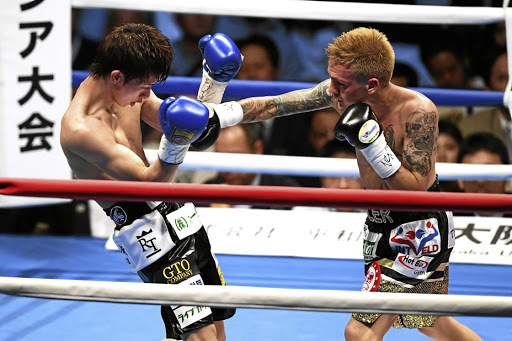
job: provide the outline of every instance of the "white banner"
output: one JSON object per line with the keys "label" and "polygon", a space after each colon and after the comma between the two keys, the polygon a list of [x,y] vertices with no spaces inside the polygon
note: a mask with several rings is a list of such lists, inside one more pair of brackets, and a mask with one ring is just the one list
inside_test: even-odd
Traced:
{"label": "white banner", "polygon": [[[208,232],[215,253],[226,254],[258,255],[352,259],[362,259],[363,235],[363,227],[366,216],[366,212],[337,212],[306,208],[298,210],[276,210],[205,208],[197,208],[199,215]],[[471,263],[512,265],[512,218],[454,216],[456,242],[450,261],[458,263]]]}
{"label": "white banner", "polygon": [[[0,156],[0,177],[48,178],[53,179],[69,179],[71,174],[60,146],[59,138],[61,117],[70,103],[71,92],[71,9],[69,0],[21,0],[17,1],[4,1],[0,13]],[[55,199],[1,196],[0,207],[62,202],[62,199]]]}

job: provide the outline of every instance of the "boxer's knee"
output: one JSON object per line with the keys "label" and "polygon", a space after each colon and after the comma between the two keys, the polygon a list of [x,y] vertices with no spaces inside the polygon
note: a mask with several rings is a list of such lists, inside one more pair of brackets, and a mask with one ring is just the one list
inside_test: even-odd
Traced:
{"label": "boxer's knee", "polygon": [[217,336],[217,340],[220,341],[226,341],[226,335],[224,323],[223,321],[215,321],[214,324],[216,328]]}
{"label": "boxer's knee", "polygon": [[181,335],[182,339],[185,341],[220,341],[217,337],[217,332],[216,328],[214,324],[210,324],[194,331]]}
{"label": "boxer's knee", "polygon": [[368,341],[377,341],[382,339],[376,338],[373,334],[370,327],[363,323],[358,321],[353,318],[351,318],[345,329],[344,334],[346,341],[359,341],[363,340]]}

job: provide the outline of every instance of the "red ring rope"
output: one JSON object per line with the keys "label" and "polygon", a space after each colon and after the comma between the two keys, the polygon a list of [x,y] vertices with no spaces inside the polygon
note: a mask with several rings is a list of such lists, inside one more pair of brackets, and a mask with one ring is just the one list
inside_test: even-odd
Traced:
{"label": "red ring rope", "polygon": [[380,209],[407,211],[413,210],[418,211],[449,210],[461,212],[512,212],[512,195],[504,194],[460,193],[381,190],[346,190],[269,186],[251,186],[191,184],[173,184],[145,182],[94,180],[59,180],[16,178],[0,178],[0,194],[22,196],[67,198],[84,200],[91,199],[109,201],[151,201],[149,200],[204,203],[255,204],[263,205],[336,207]]}

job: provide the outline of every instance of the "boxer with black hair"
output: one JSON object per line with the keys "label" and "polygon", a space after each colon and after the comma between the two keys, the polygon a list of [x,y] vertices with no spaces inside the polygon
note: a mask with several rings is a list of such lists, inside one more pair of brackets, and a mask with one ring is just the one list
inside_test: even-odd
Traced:
{"label": "boxer with black hair", "polygon": [[[191,145],[195,143],[204,147],[214,142],[212,135],[212,109],[202,102],[184,96],[159,99],[151,89],[152,85],[167,78],[174,56],[169,40],[153,27],[141,24],[127,24],[116,27],[108,34],[100,45],[89,76],[82,82],[62,119],[60,142],[75,178],[82,179],[171,182]],[[97,201],[113,222],[113,239],[133,271],[146,283],[165,283],[175,285],[226,285],[215,256],[212,252],[208,236],[193,204],[118,201],[120,202]],[[161,309],[167,338],[189,340],[209,341],[226,340],[224,321],[235,314],[234,308],[213,308],[202,306],[163,305]],[[214,35],[205,45],[204,67],[215,76],[222,73],[221,81],[226,82],[237,74],[241,58],[234,43],[226,35],[218,38]],[[163,133],[157,159],[150,164],[142,147],[141,120]],[[232,52],[225,60],[227,50]]]}

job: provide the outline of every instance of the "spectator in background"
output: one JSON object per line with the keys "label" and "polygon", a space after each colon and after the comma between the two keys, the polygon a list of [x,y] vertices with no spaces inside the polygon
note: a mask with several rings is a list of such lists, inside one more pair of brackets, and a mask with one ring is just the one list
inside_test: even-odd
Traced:
{"label": "spectator in background", "polygon": [[173,42],[173,45],[176,55],[171,72],[172,75],[191,77],[201,77],[202,73],[202,57],[198,45],[199,40],[206,34],[212,34],[216,32],[216,23],[217,17],[212,15],[186,14],[175,14],[176,21],[182,32],[181,38]]}
{"label": "spectator in background", "polygon": [[103,8],[101,9],[82,9],[73,17],[76,21],[76,33],[73,39],[72,48],[72,66],[73,70],[88,70],[96,54],[96,50],[104,36],[105,29],[109,10]]}
{"label": "spectator in background", "polygon": [[138,23],[151,24],[151,17],[150,13],[144,11],[130,10],[125,10],[113,9],[109,11],[107,18],[106,30],[106,34],[116,27],[123,24],[130,23]]}
{"label": "spectator in background", "polygon": [[[439,132],[437,142],[437,153],[436,162],[455,163],[457,162],[457,158],[462,140],[462,135],[456,124],[448,120],[439,120],[438,126]],[[439,182],[441,191],[446,192],[460,192],[460,188],[458,186],[457,181],[444,180]]]}
{"label": "spectator in background", "polygon": [[[395,53],[395,59],[396,65],[404,65],[412,69],[416,77],[416,86],[425,87],[431,87],[435,84],[429,72],[426,67],[422,61],[421,56],[421,51],[420,46],[417,42],[421,37],[416,36],[415,41],[409,43],[398,41],[400,42],[393,42]],[[400,24],[401,30],[404,30],[403,25],[405,24]],[[394,39],[390,40],[393,41]]]}
{"label": "spectator in background", "polygon": [[142,23],[151,25],[151,17],[149,13],[144,11],[130,10],[87,9],[82,9],[73,16],[76,21],[76,33],[73,42],[73,60],[72,64],[73,70],[88,70],[96,54],[96,51],[103,37],[111,31],[115,27],[127,23]]}
{"label": "spectator in background", "polygon": [[393,84],[404,87],[418,87],[418,76],[416,72],[412,67],[407,64],[396,62],[394,67],[393,74],[391,81]]}
{"label": "spectator in background", "polygon": [[[450,89],[467,89],[482,88],[473,78],[469,76],[468,70],[469,60],[456,42],[448,39],[434,40],[434,43],[424,47],[422,57],[426,66],[435,82],[437,88]],[[440,119],[449,119],[455,122],[471,114],[471,108],[467,107],[444,106],[438,106],[438,110]]]}
{"label": "spectator in background", "polygon": [[240,69],[236,77],[237,79],[248,80],[275,81],[279,79],[280,68],[279,65],[279,53],[275,42],[268,36],[258,34],[250,36],[241,40],[236,41],[236,44],[244,57],[244,59]]}
{"label": "spectator in background", "polygon": [[[321,150],[326,143],[334,139],[334,128],[340,117],[339,113],[333,108],[325,108],[312,112],[294,116],[275,118],[276,122],[286,122],[292,118],[296,119],[300,118],[299,124],[295,126],[296,130],[290,130],[284,125],[277,131],[276,138],[270,142],[269,149],[271,154],[300,156],[313,157],[318,157]],[[302,176],[294,176],[293,178],[300,183],[301,186],[308,187],[321,187],[320,179],[318,177]],[[304,131],[298,131],[301,127]]]}
{"label": "spectator in background", "polygon": [[504,20],[496,23],[492,24],[492,37],[493,37],[492,41],[494,45],[498,48],[506,48],[506,28]]}
{"label": "spectator in background", "polygon": [[293,44],[282,20],[274,18],[256,18],[244,17],[220,16],[218,19],[218,24],[216,28],[216,32],[223,32],[232,38],[235,42],[249,37],[255,35],[261,35],[266,36],[272,39],[276,45],[279,56],[279,63],[280,67],[279,80],[290,81],[299,81],[300,64],[297,57],[297,51],[298,47]]}
{"label": "spectator in background", "polygon": [[[488,73],[488,65],[493,62],[488,57],[495,58],[496,54],[506,50],[506,34],[505,21],[500,22],[497,22],[484,26],[484,31],[478,42],[474,44],[479,47],[471,54],[473,61],[472,66],[475,70],[475,72],[483,76],[485,81],[485,74]],[[502,7],[501,3],[498,7]]]}
{"label": "spectator in background", "polygon": [[467,89],[474,88],[473,80],[468,76],[467,69],[468,63],[467,58],[455,42],[444,42],[446,43],[428,47],[431,48],[424,52],[425,63],[435,82],[437,87],[448,89]]}
{"label": "spectator in background", "polygon": [[[460,146],[460,150],[457,161],[464,164],[509,164],[509,158],[506,147],[500,139],[490,133],[476,133],[465,137]],[[505,180],[458,180],[459,186],[463,192],[472,193],[496,193],[501,194],[506,193],[506,186],[507,184]],[[495,214],[482,212],[480,215],[504,216],[500,213]]]}
{"label": "spectator in background", "polygon": [[[257,123],[251,124],[240,124],[222,129],[218,139],[215,143],[214,148],[216,152],[226,153],[255,154],[259,155],[263,154],[263,142],[261,136],[261,124]],[[297,182],[289,177],[280,175],[232,172],[219,172],[215,178],[210,179],[205,182],[207,184],[247,185],[278,186],[300,186]],[[238,205],[234,207],[248,207],[243,205]],[[259,208],[269,208],[267,205]],[[211,206],[218,206],[216,203]],[[284,208],[282,207],[272,207],[275,208]],[[251,207],[257,208],[255,205]]]}
{"label": "spectator in background", "polygon": [[[512,158],[512,124],[510,112],[505,106],[499,106],[495,107],[490,107],[477,111],[472,115],[461,120],[458,124],[461,131],[464,136],[477,132],[488,132],[494,134],[504,142],[508,151],[509,158]],[[502,50],[496,54],[488,66],[487,70],[484,74],[484,78],[487,90],[494,91],[505,91],[508,80],[508,72],[507,55],[506,50]]]}
{"label": "spectator in background", "polygon": [[[235,79],[243,80],[274,81],[279,79],[280,69],[280,58],[279,51],[274,41],[269,37],[264,35],[256,34],[240,40],[235,41],[245,59]],[[298,146],[303,147],[305,143],[304,136],[308,135],[310,123],[310,118],[306,115],[299,115],[295,117],[280,117],[275,119],[271,119],[261,122],[262,126],[262,136],[265,154],[288,155],[309,155],[315,155],[310,146],[307,152],[300,153]],[[312,180],[308,177],[304,185],[311,187],[320,187],[319,179]],[[333,138],[333,124],[331,128],[331,138]],[[297,180],[301,179],[304,177],[297,177]]]}
{"label": "spectator in background", "polygon": [[[356,153],[355,148],[345,141],[340,141],[336,139],[327,142],[321,149],[319,153],[319,157],[333,158],[356,159]],[[322,176],[320,180],[322,188],[333,189],[364,189],[360,177],[350,177]],[[334,211],[342,211],[346,212],[351,211],[365,211],[363,210],[355,210],[351,208],[334,208],[324,207],[302,206],[297,206],[292,209],[295,210],[311,210]]]}
{"label": "spectator in background", "polygon": [[0,218],[2,222],[1,233],[43,235],[90,235],[89,211],[87,205],[87,200],[72,200],[62,203],[36,206],[0,208]]}
{"label": "spectator in background", "polygon": [[287,23],[289,38],[293,45],[298,47],[296,50],[297,54],[296,57],[301,65],[297,77],[296,81],[313,82],[319,82],[329,78],[325,66],[328,62],[327,57],[324,51],[325,47],[329,43],[341,32],[350,30],[353,25],[347,24],[341,29],[336,28],[334,24],[324,21],[300,20],[289,20]]}
{"label": "spectator in background", "polygon": [[[279,62],[279,52],[275,43],[270,37],[264,35],[256,34],[235,42],[244,57],[240,70],[235,78],[242,80],[271,81],[279,80],[280,71]],[[262,134],[265,147],[265,152],[268,152],[268,148],[270,141],[283,133],[283,124],[278,124],[278,127],[275,127],[276,119],[272,119],[262,122],[264,127]],[[285,119],[286,122],[278,122],[283,123],[292,131],[297,125],[297,121],[290,119]]]}
{"label": "spectator in background", "polygon": [[[340,141],[335,139],[326,143],[319,153],[319,157],[322,157],[352,159],[356,159],[356,155],[355,148],[345,141]],[[342,189],[363,189],[362,183],[359,177],[330,177],[326,176],[321,178],[321,183],[323,188]]]}
{"label": "spectator in background", "polygon": [[313,146],[313,156],[315,155],[319,156],[322,149],[328,142],[335,139],[334,132],[334,128],[340,117],[339,113],[335,109],[331,108],[325,108],[314,112],[311,117],[311,121],[310,128],[308,134],[308,139],[309,145]]}

